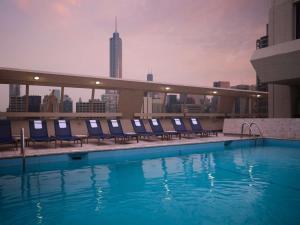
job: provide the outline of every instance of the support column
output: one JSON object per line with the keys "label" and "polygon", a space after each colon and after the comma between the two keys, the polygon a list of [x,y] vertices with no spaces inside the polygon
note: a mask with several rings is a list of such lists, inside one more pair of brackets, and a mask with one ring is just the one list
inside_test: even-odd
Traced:
{"label": "support column", "polygon": [[27,112],[29,111],[29,84],[26,84],[25,98],[24,111]]}
{"label": "support column", "polygon": [[60,105],[60,112],[61,112],[65,111],[63,109],[64,93],[64,87],[61,87],[61,92]]}
{"label": "support column", "polygon": [[251,117],[252,115],[252,97],[249,97],[248,100],[248,113]]}
{"label": "support column", "polygon": [[166,110],[165,111],[166,105],[165,107],[167,93],[165,93],[167,92],[163,93],[163,101],[162,108],[163,106],[162,111],[163,114]]}
{"label": "support column", "polygon": [[91,101],[89,106],[89,110],[90,112],[94,112],[94,100],[95,94],[95,90],[93,87],[91,97]]}

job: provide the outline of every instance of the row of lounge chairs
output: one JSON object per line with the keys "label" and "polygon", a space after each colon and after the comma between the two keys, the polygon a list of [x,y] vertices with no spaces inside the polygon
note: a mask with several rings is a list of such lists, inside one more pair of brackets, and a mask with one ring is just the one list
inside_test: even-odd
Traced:
{"label": "row of lounge chairs", "polygon": [[[139,119],[132,119],[131,122],[134,132],[128,133],[124,132],[120,120],[116,119],[111,119],[107,120],[110,134],[107,134],[103,132],[101,124],[99,120],[91,119],[85,121],[88,133],[87,137],[87,143],[89,139],[98,139],[98,141],[109,139],[114,139],[115,143],[119,140],[124,142],[135,138],[138,143],[140,138],[148,138],[152,136],[161,137],[162,140],[166,139],[170,139],[174,136],[178,136],[180,138],[183,136],[188,136],[192,134],[197,134],[201,136],[217,135],[217,132],[206,130],[204,130],[198,118],[191,118],[189,119],[191,130],[186,129],[186,126],[181,118],[172,118],[171,120],[175,131],[165,131],[159,119],[149,119],[149,123],[152,131],[147,131],[144,124],[143,120]],[[48,133],[47,122],[44,120],[29,120],[29,130],[30,136],[27,141],[27,146],[29,146],[30,142],[55,142],[55,147],[57,146],[57,142],[67,141],[77,143],[79,142],[82,147],[82,137],[72,135],[70,121],[62,119],[63,120],[54,120],[54,126],[55,136],[49,136]],[[11,128],[11,124],[9,120],[0,120],[0,144],[14,144],[17,150],[18,146],[18,142],[12,135]]]}

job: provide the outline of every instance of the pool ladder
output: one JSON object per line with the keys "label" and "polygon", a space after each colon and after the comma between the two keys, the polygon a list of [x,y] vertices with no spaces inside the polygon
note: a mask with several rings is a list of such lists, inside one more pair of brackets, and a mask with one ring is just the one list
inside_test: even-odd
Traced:
{"label": "pool ladder", "polygon": [[[249,136],[253,136],[255,139],[255,147],[257,144],[257,140],[260,139],[261,139],[263,143],[264,138],[263,140],[263,134],[260,128],[257,123],[256,123],[252,121],[253,122],[247,123],[249,122],[243,122],[241,126],[241,137],[243,137],[244,133],[244,127],[247,126],[249,127]],[[259,135],[255,134],[254,134],[253,130],[253,126],[255,126],[257,129],[259,133]]]}

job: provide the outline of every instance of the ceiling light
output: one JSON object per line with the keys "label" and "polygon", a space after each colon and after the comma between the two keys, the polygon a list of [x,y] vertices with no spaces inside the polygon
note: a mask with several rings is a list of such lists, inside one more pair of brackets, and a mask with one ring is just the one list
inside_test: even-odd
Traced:
{"label": "ceiling light", "polygon": [[170,87],[165,87],[165,90],[170,90]]}
{"label": "ceiling light", "polygon": [[260,98],[262,96],[258,94],[258,95],[255,96],[258,98]]}
{"label": "ceiling light", "polygon": [[35,80],[39,80],[41,78],[38,76],[34,76],[33,79]]}
{"label": "ceiling light", "polygon": [[211,92],[214,94],[215,94],[219,93],[216,91]]}
{"label": "ceiling light", "polygon": [[98,85],[102,83],[99,81],[94,82]]}

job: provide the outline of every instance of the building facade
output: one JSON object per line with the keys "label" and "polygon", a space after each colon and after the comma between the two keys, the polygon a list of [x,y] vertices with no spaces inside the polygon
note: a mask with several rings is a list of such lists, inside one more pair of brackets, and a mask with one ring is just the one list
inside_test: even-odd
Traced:
{"label": "building facade", "polygon": [[90,100],[87,102],[81,102],[83,101],[76,102],[76,112],[85,113],[90,112],[101,113],[105,113],[105,105],[107,104],[99,99],[94,99],[96,100]]}
{"label": "building facade", "polygon": [[12,97],[19,97],[20,95],[20,84],[9,84],[9,98]]}
{"label": "building facade", "polygon": [[282,118],[300,117],[300,44],[300,0],[273,0],[269,13],[268,32],[266,36],[268,40],[263,42],[268,44],[257,44],[258,48],[251,57],[251,62],[256,72],[260,82],[268,85],[268,116],[271,117],[284,117]]}
{"label": "building facade", "polygon": [[[23,97],[17,96],[11,96],[9,102],[9,106],[7,110],[7,112],[26,112],[26,96],[21,96]],[[41,110],[41,96],[28,96],[28,112],[40,112]]]}

